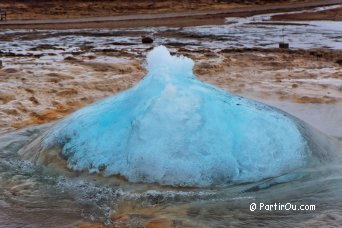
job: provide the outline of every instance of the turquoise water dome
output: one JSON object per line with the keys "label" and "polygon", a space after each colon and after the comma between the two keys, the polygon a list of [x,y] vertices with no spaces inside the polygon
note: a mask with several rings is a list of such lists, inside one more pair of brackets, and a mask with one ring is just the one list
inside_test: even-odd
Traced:
{"label": "turquoise water dome", "polygon": [[164,45],[153,49],[147,56],[148,75],[132,88],[83,108],[60,121],[47,132],[42,139],[42,146],[45,150],[58,149],[59,156],[66,160],[68,168],[76,171],[101,172],[106,176],[117,175],[125,177],[130,182],[155,183],[178,186],[196,186],[201,187],[224,184],[232,182],[248,182],[281,175],[304,166],[311,152],[295,121],[288,115],[263,104],[227,93],[210,85],[196,80],[192,71],[194,63],[191,59],[180,56],[172,56]]}

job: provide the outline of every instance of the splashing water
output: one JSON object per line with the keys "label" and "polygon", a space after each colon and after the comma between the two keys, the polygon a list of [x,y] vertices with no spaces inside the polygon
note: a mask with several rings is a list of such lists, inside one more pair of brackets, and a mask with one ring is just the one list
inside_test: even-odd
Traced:
{"label": "splashing water", "polygon": [[123,176],[131,182],[142,182],[181,186],[206,186],[238,182],[255,181],[269,177],[277,176],[303,166],[309,162],[311,151],[296,122],[287,115],[262,104],[240,97],[228,94],[214,87],[196,80],[192,72],[194,63],[190,58],[172,56],[164,46],[158,46],[147,55],[148,75],[133,88],[84,108],[74,113],[57,124],[42,139],[42,149],[46,151],[57,147],[61,157],[67,160],[67,165],[70,169],[94,173],[103,172],[106,176],[113,175]]}

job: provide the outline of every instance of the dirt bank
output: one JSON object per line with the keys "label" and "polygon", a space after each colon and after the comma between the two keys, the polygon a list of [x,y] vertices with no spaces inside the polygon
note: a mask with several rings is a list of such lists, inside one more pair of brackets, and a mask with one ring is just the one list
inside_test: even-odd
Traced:
{"label": "dirt bank", "polygon": [[275,5],[284,4],[311,2],[308,0],[301,1],[297,0],[267,0],[236,0],[228,1],[206,0],[180,0],[160,0],[156,1],[142,0],[115,0],[111,1],[105,0],[95,1],[73,0],[59,0],[55,1],[39,0],[18,0],[14,1],[10,0],[3,0],[0,4],[0,8],[7,11],[9,19],[58,19],[71,18],[94,17],[98,17],[129,14],[144,14],[172,12],[181,12],[181,11],[229,9],[238,7],[253,6],[268,5],[277,4]]}
{"label": "dirt bank", "polygon": [[300,13],[284,14],[272,16],[272,20],[283,21],[300,21],[325,20],[338,21],[342,21],[342,5],[341,7],[333,9],[325,10],[317,12],[306,12]]}
{"label": "dirt bank", "polygon": [[[25,10],[22,14],[17,11],[13,16],[11,8],[16,7],[21,4],[8,4],[1,8],[8,9],[8,16],[9,20],[5,22],[0,22],[0,29],[58,29],[93,28],[111,28],[134,27],[159,26],[176,26],[180,27],[189,26],[223,24],[225,17],[238,17],[249,16],[257,14],[290,11],[334,4],[342,3],[342,0],[318,0],[314,1],[283,1],[280,3],[271,1],[272,4],[265,4],[266,1],[259,1],[259,3],[249,4],[226,3],[222,2],[206,4],[207,8],[200,8],[201,4],[197,4],[189,11],[187,4],[182,4],[182,10],[177,10],[177,4],[171,6],[173,12],[170,12],[170,7],[163,7],[146,11],[142,10],[137,6],[134,11],[123,11],[119,14],[112,13],[110,14],[101,11],[97,14],[91,14],[91,13],[79,15],[71,11],[66,10],[64,15],[51,18],[43,13],[49,12],[50,7],[46,8],[39,6],[24,6]],[[102,5],[103,10],[107,9],[108,5]],[[81,13],[83,8],[82,7],[76,12]],[[33,17],[31,14],[38,10]],[[42,13],[40,9],[45,9]],[[29,18],[32,20],[25,20]]]}

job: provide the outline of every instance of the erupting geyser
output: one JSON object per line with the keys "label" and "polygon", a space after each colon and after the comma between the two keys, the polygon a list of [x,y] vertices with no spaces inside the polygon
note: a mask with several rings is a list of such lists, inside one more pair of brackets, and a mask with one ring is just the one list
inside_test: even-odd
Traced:
{"label": "erupting geyser", "polygon": [[147,56],[148,75],[133,88],[95,103],[76,112],[57,123],[38,140],[40,148],[30,145],[29,150],[39,150],[34,155],[30,152],[32,160],[47,162],[44,156],[52,153],[67,161],[67,165],[71,170],[86,171],[92,173],[103,172],[105,176],[120,175],[132,182],[142,182],[181,186],[207,186],[239,181],[256,181],[264,178],[277,176],[306,165],[313,152],[309,142],[303,134],[296,120],[284,113],[262,104],[230,94],[195,79],[192,70],[194,63],[190,58],[171,56],[166,47],[160,46],[153,49]]}

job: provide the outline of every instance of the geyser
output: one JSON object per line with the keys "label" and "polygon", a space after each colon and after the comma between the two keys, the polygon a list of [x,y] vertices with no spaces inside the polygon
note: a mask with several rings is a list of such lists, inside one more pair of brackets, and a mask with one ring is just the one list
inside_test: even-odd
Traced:
{"label": "geyser", "polygon": [[312,150],[295,119],[288,115],[263,104],[230,94],[195,79],[192,70],[194,64],[191,58],[172,56],[165,47],[160,46],[153,49],[147,56],[148,74],[137,85],[130,89],[81,109],[60,121],[32,144],[25,149],[34,161],[48,163],[47,155],[57,155],[66,161],[68,168],[78,171],[101,172],[106,176],[119,175],[132,182],[142,182],[181,186],[207,186],[237,182],[257,181],[264,178],[277,176],[305,166],[312,154]]}

